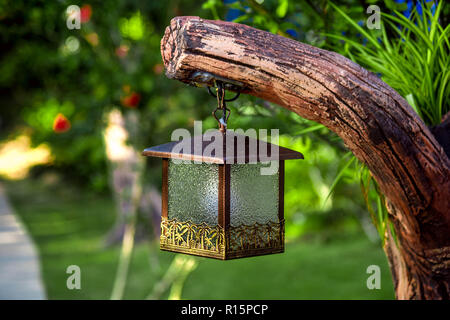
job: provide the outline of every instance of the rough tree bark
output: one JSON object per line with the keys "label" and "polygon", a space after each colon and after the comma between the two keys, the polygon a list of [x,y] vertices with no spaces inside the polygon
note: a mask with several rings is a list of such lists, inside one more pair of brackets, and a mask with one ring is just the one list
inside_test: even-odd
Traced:
{"label": "rough tree bark", "polygon": [[273,102],[306,118],[323,124],[339,135],[356,157],[367,165],[386,197],[389,217],[394,223],[398,245],[388,233],[385,250],[389,261],[398,299],[449,299],[450,292],[450,160],[429,129],[400,95],[377,77],[343,56],[243,25],[229,22],[205,20],[197,17],[177,17],[172,20],[161,42],[161,50],[167,77],[188,83],[202,81],[194,78],[197,71],[208,72],[244,85],[242,92]]}

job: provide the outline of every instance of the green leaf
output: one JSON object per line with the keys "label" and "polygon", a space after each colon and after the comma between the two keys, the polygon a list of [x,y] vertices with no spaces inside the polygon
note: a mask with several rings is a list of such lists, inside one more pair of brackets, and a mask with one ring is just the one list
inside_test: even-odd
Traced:
{"label": "green leaf", "polygon": [[301,130],[293,134],[294,135],[302,135],[306,133],[313,132],[321,129],[325,127],[321,124],[316,124],[318,125],[311,126]]}
{"label": "green leaf", "polygon": [[414,111],[420,115],[419,110],[417,107],[416,103],[415,102],[414,97],[412,93],[411,93],[407,95],[406,94],[405,98],[409,104],[414,110]]}
{"label": "green leaf", "polygon": [[276,10],[276,13],[278,17],[283,18],[286,14],[288,10],[289,2],[288,0],[279,0],[279,4]]}
{"label": "green leaf", "polygon": [[[346,162],[346,163],[339,172],[335,179],[334,180],[330,188],[330,190],[328,194],[323,203],[323,205],[325,205],[332,194],[339,181],[340,181],[344,174],[346,170],[356,159],[356,157],[352,156],[351,159]],[[347,157],[353,155],[351,154],[353,153],[349,152],[345,154],[343,159],[347,158]]]}

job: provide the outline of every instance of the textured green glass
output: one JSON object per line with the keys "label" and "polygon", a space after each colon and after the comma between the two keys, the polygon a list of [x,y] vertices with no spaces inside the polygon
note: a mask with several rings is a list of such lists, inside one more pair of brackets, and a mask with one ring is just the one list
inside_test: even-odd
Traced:
{"label": "textured green glass", "polygon": [[212,227],[218,224],[218,165],[213,164],[175,163],[169,159],[168,176],[168,219],[177,219],[184,222],[189,220],[196,224],[204,222]]}
{"label": "textured green glass", "polygon": [[262,166],[267,167],[267,164],[256,163],[258,164],[235,164],[231,165],[230,178],[231,176],[230,189],[230,224],[233,226],[238,226],[243,224],[248,225],[254,224],[255,222],[263,224],[270,222],[278,222],[278,217],[279,197],[278,193],[279,187],[279,170],[276,174],[270,175],[261,175],[260,170]]}

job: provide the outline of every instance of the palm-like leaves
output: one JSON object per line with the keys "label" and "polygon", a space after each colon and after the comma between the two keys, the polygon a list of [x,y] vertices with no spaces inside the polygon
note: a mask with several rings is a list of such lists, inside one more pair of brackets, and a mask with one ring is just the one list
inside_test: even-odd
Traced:
{"label": "palm-like leaves", "polygon": [[[450,48],[450,28],[448,24],[444,29],[439,23],[439,17],[445,1],[440,1],[434,14],[429,10],[423,10],[423,14],[413,11],[410,17],[406,17],[399,12],[392,14],[382,13],[381,30],[377,31],[367,29],[359,25],[340,9],[332,4],[336,11],[367,39],[368,43],[364,44],[349,40],[341,35],[327,35],[345,41],[343,54],[348,56],[354,61],[366,67],[373,72],[381,74],[383,80],[403,96],[424,121],[427,125],[435,125],[440,123],[443,115],[450,111],[450,102],[448,98],[450,94],[450,58],[449,54]],[[389,33],[395,35],[389,37]]]}
{"label": "palm-like leaves", "polygon": [[[414,10],[409,18],[396,11],[393,15],[382,13],[383,20],[379,31],[366,29],[362,27],[331,2],[331,6],[361,34],[367,39],[367,44],[358,43],[340,35],[327,34],[327,36],[344,41],[345,45],[340,52],[373,72],[381,74],[382,80],[402,95],[427,125],[440,124],[443,115],[450,111],[450,54],[450,26],[442,27],[439,23],[439,17],[445,1],[440,1],[434,14],[429,10],[424,9],[422,16]],[[366,166],[361,163],[355,163],[359,168],[359,177],[363,194],[368,210],[384,244],[385,237],[388,230],[395,237],[391,222],[389,221],[384,198]],[[339,173],[331,189],[332,191],[345,171],[354,161],[354,156],[348,160]],[[333,48],[338,50],[342,49],[342,44]]]}

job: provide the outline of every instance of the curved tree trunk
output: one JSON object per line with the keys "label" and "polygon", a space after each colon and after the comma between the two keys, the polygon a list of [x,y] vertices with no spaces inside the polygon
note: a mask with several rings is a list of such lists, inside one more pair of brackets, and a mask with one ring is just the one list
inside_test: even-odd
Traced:
{"label": "curved tree trunk", "polygon": [[448,299],[450,294],[450,160],[429,129],[401,96],[376,76],[339,54],[323,50],[276,35],[239,24],[229,22],[205,20],[195,17],[177,17],[172,20],[161,42],[162,55],[168,77],[189,83],[208,81],[194,76],[197,71],[207,72],[245,85],[242,92],[273,102],[306,118],[323,124],[339,135],[356,157],[367,165],[387,199],[387,207],[398,238],[398,245],[388,233],[385,249],[391,268],[398,299]]}

